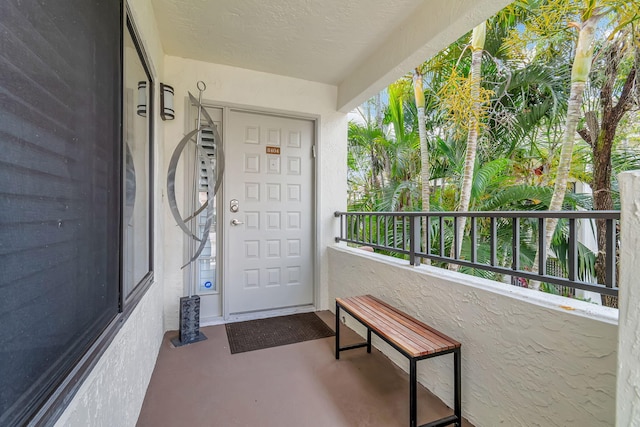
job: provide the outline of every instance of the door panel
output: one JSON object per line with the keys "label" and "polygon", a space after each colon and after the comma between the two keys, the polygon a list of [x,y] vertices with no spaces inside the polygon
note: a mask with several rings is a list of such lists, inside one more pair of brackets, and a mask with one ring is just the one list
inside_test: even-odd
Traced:
{"label": "door panel", "polygon": [[[226,151],[227,167],[225,182],[225,209],[228,220],[225,224],[228,234],[229,269],[225,283],[228,294],[229,313],[233,314],[313,304],[313,214],[312,210],[313,182],[313,169],[312,148],[314,126],[312,121],[234,111],[229,113],[228,142]],[[238,212],[231,213],[232,200],[238,200]],[[232,220],[237,220],[239,224],[233,225]]]}

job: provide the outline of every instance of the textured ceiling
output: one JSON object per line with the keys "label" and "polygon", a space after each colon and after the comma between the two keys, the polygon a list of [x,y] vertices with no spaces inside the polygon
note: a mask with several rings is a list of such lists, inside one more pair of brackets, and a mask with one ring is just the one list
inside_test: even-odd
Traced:
{"label": "textured ceiling", "polygon": [[341,82],[366,58],[419,6],[423,4],[422,0],[173,0],[152,0],[165,53],[169,55],[228,65],[337,85]]}

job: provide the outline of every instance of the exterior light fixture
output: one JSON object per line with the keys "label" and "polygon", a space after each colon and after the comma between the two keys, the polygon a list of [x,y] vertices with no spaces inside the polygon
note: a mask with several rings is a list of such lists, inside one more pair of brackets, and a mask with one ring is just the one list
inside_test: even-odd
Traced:
{"label": "exterior light fixture", "polygon": [[138,88],[137,101],[136,112],[140,117],[146,117],[147,113],[147,81],[138,81]]}
{"label": "exterior light fixture", "polygon": [[174,105],[174,87],[161,83],[160,84],[160,115],[163,120],[172,120],[175,118]]}

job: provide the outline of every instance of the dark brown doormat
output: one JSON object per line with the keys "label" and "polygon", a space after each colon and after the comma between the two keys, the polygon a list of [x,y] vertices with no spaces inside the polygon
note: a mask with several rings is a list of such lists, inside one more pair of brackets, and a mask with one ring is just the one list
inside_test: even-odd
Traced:
{"label": "dark brown doormat", "polygon": [[226,330],[230,348],[232,354],[285,345],[310,340],[328,337],[335,335],[332,329],[314,313],[302,313],[291,315],[233,323],[226,324]]}

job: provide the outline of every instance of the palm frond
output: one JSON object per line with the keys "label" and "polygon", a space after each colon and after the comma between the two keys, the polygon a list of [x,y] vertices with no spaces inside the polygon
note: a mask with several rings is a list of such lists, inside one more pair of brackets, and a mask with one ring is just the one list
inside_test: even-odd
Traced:
{"label": "palm frond", "polygon": [[481,197],[486,192],[487,188],[498,175],[502,174],[511,163],[509,159],[502,158],[500,159],[496,159],[487,163],[477,166],[475,170],[472,186],[472,198],[476,199]]}

